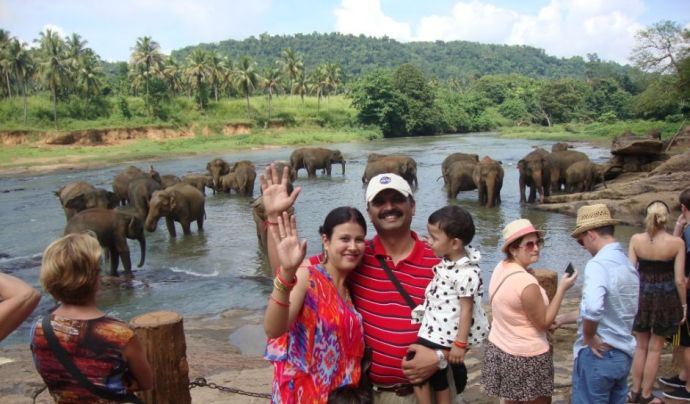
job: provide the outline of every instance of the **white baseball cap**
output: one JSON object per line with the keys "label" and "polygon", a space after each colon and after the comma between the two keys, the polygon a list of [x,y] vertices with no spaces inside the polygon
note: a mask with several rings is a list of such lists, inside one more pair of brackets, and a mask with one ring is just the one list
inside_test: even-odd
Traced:
{"label": "white baseball cap", "polygon": [[397,191],[406,197],[412,196],[412,191],[407,181],[398,175],[391,173],[385,173],[374,176],[369,182],[366,191],[366,202],[370,202],[382,191],[388,189],[392,189]]}

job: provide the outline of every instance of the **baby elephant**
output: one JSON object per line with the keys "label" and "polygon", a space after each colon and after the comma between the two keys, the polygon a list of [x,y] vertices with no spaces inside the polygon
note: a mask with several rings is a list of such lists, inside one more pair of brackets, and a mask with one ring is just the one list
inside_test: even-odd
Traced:
{"label": "baby elephant", "polygon": [[176,232],[174,224],[175,221],[181,223],[184,234],[187,235],[191,234],[191,222],[196,221],[199,232],[203,230],[203,223],[205,216],[205,198],[203,193],[193,186],[185,183],[178,183],[168,188],[154,192],[149,203],[149,211],[145,223],[146,229],[150,232],[156,231],[158,221],[161,217],[165,217],[167,228],[171,237],[176,237]]}
{"label": "baby elephant", "polygon": [[146,243],[144,235],[144,227],[142,221],[135,213],[117,209],[93,208],[78,212],[67,223],[64,234],[79,233],[90,231],[95,234],[100,244],[110,255],[110,275],[117,276],[118,263],[121,259],[126,275],[132,275],[131,266],[130,251],[126,239],[138,240],[141,248],[141,257],[138,266],[141,267],[145,261],[145,255]]}

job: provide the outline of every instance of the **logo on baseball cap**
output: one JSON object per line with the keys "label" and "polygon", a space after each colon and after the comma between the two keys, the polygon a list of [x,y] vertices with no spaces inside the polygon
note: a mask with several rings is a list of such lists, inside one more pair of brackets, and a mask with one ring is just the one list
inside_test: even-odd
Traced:
{"label": "logo on baseball cap", "polygon": [[370,202],[382,191],[388,189],[392,189],[397,191],[406,197],[412,196],[412,192],[408,182],[398,175],[391,173],[383,173],[375,176],[369,181],[366,192],[366,202]]}

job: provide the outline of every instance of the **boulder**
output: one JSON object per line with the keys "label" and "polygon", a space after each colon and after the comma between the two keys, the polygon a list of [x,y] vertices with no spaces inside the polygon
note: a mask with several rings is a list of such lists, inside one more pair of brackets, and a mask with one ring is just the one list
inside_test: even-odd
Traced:
{"label": "boulder", "polygon": [[663,152],[663,142],[661,141],[660,134],[655,132],[642,136],[638,136],[632,133],[628,132],[614,137],[611,148],[611,152],[614,156],[619,155],[627,156],[658,155]]}

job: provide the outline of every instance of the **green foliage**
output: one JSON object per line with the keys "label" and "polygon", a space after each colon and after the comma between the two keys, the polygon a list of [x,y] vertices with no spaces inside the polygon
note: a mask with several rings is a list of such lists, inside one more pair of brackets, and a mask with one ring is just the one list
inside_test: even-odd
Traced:
{"label": "green foliage", "polygon": [[120,112],[123,117],[128,120],[132,118],[132,114],[129,108],[129,105],[125,97],[120,96],[118,99],[118,104]]}
{"label": "green foliage", "polygon": [[387,71],[377,71],[364,76],[353,85],[351,92],[352,104],[358,111],[358,121],[365,125],[373,125],[379,127],[384,137],[405,136],[407,133],[405,119],[407,108],[404,97],[395,87],[391,73]]}

